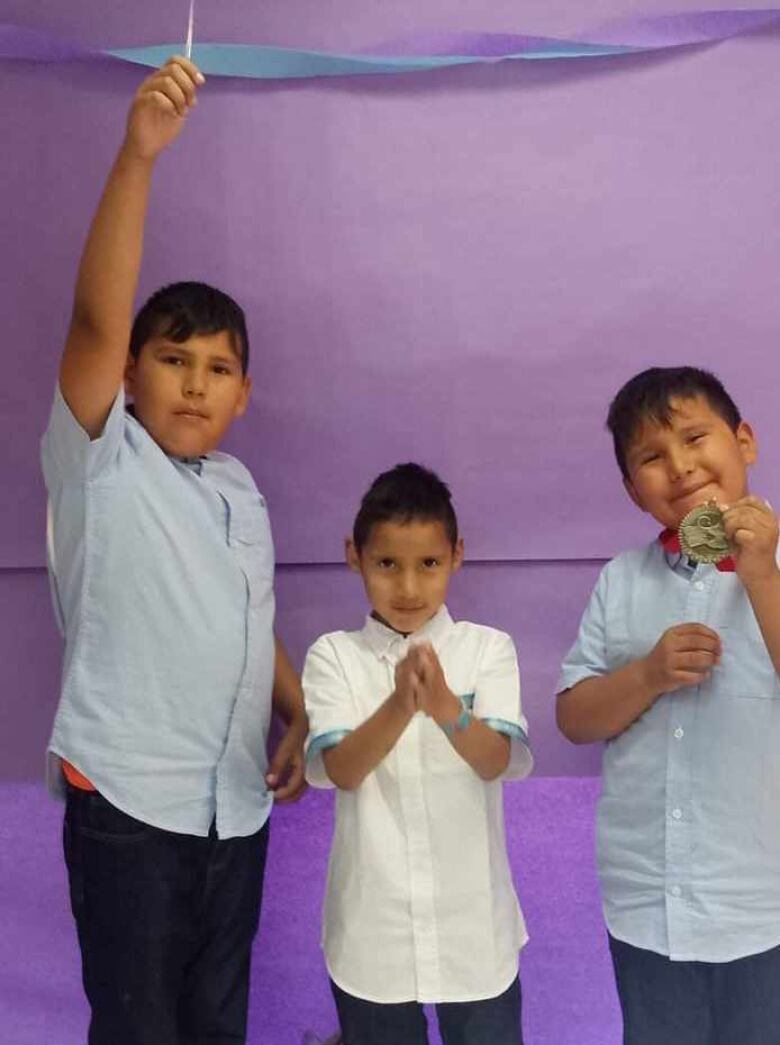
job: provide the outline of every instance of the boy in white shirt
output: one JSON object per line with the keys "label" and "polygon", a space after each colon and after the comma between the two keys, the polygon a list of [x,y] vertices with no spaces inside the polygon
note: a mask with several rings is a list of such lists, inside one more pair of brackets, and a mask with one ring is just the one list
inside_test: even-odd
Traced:
{"label": "boy in white shirt", "polygon": [[314,786],[339,788],[325,906],[323,944],[345,1045],[426,1045],[428,1038],[422,1003],[435,1003],[444,1045],[521,1045],[518,953],[528,938],[512,882],[505,844],[501,780],[526,776],[532,767],[514,646],[508,635],[482,625],[453,621],[444,605],[450,577],[462,564],[463,548],[448,488],[436,475],[416,464],[404,464],[378,476],[363,499],[347,549],[347,564],[362,576],[372,610],[360,632],[337,632],[321,637],[308,652],[302,680],[311,727],[307,747],[307,777]]}

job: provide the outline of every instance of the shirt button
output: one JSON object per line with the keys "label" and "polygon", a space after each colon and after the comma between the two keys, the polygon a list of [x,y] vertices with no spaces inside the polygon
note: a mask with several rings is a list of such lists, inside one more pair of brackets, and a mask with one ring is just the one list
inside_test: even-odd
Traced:
{"label": "shirt button", "polygon": [[676,808],[672,811],[672,815],[674,819],[679,820],[682,818],[682,809]]}
{"label": "shirt button", "polygon": [[670,890],[671,895],[675,897],[680,897],[682,891],[679,885],[674,885]]}
{"label": "shirt button", "polygon": [[694,582],[693,586],[695,590],[700,591],[704,590],[705,585],[704,582],[700,581],[695,581],[697,582]]}
{"label": "shirt button", "polygon": [[681,739],[684,735],[684,730],[678,726],[674,731],[674,737],[677,739]]}

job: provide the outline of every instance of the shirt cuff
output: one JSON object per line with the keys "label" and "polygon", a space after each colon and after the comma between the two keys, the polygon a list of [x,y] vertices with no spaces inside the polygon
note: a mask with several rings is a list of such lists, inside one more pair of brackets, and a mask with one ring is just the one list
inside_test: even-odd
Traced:
{"label": "shirt cuff", "polygon": [[604,672],[592,667],[585,665],[564,669],[560,674],[556,686],[556,694],[572,688],[580,682],[590,678],[603,676]]}
{"label": "shirt cuff", "polygon": [[328,776],[322,757],[324,751],[339,744],[353,730],[342,728],[330,730],[312,737],[307,744],[305,759],[306,763],[306,779],[312,786],[322,788],[331,788],[335,786]]}
{"label": "shirt cuff", "polygon": [[529,775],[532,771],[534,762],[526,731],[516,723],[494,717],[487,717],[480,720],[487,726],[497,732],[507,736],[510,741],[510,757],[506,768],[499,778],[503,780],[514,779],[521,779]]}

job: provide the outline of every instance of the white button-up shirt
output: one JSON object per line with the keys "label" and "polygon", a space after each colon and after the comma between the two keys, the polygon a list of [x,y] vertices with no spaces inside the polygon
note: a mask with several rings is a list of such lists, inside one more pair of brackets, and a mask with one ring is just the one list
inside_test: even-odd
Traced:
{"label": "white button-up shirt", "polygon": [[[418,711],[390,753],[354,791],[338,791],[324,915],[323,943],[328,971],[338,986],[354,996],[377,1002],[442,1002],[482,1000],[502,994],[517,974],[519,950],[528,939],[512,881],[505,845],[501,780],[484,782],[455,750],[435,721]],[[333,633],[320,638],[308,652],[302,679],[311,729],[307,747],[307,777],[314,786],[330,787],[321,754],[370,717],[394,690],[394,669],[414,642],[431,641],[440,659],[449,686],[479,718],[511,738],[512,752],[506,777],[523,777],[531,771],[532,762],[521,705],[517,661],[512,639],[498,631],[466,622],[454,623],[443,606],[429,623],[407,639],[369,616],[362,631]]]}
{"label": "white button-up shirt", "polygon": [[664,631],[674,625],[693,621],[709,626],[722,637],[722,661],[699,687],[686,687],[662,696],[635,723],[606,744],[597,827],[598,858],[606,921],[611,934],[627,943],[680,960],[723,962],[762,952],[780,944],[780,685],[744,588],[736,573],[721,573],[712,565],[693,566],[678,555],[668,555],[656,541],[647,548],[623,554],[605,566],[584,615],[577,640],[564,662],[557,689],[569,689],[585,678],[607,674],[649,653]]}
{"label": "white button-up shirt", "polygon": [[57,391],[49,425],[41,448],[52,523],[49,555],[55,606],[65,637],[62,691],[50,743],[50,784],[61,786],[60,757],[72,763],[119,809],[153,826],[205,837],[214,819],[219,837],[249,835],[262,827],[273,802],[264,780],[274,664],[273,546],[265,503],[246,468],[228,454],[214,453],[191,463],[166,455],[124,405],[123,393],[118,395],[99,439],[90,440]]}

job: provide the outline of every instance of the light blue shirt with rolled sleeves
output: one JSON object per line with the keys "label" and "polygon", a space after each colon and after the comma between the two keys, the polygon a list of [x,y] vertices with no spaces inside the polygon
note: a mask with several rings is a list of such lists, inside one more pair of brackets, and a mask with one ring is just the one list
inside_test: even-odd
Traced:
{"label": "light blue shirt with rolled sleeves", "polygon": [[192,461],[167,456],[126,408],[120,392],[99,438],[90,441],[57,390],[49,425],[42,443],[42,460],[50,507],[49,562],[55,606],[65,639],[62,689],[49,747],[49,782],[54,791],[62,791],[61,758],[70,761],[116,807],[152,826],[205,837],[214,821],[220,838],[249,835],[264,825],[273,801],[265,783],[274,663],[273,545],[265,503],[246,468],[230,455],[216,452]]}
{"label": "light blue shirt with rolled sleeves", "polygon": [[585,612],[577,640],[564,662],[557,690],[562,691],[587,678],[609,673],[648,653],[668,627],[687,622],[703,623],[721,635],[722,659],[707,681],[663,696],[624,732],[606,743],[603,762],[603,788],[597,816],[597,851],[606,923],[612,935],[633,945],[681,960],[724,962],[760,953],[780,944],[780,685],[746,593],[736,573],[720,572],[712,565],[694,564],[654,543],[645,549],[624,553],[604,567]]}

